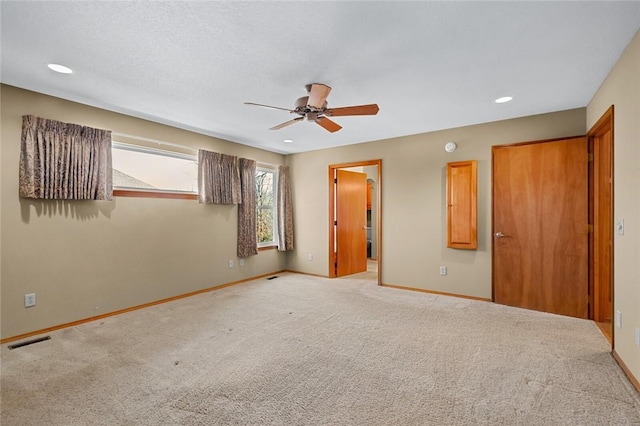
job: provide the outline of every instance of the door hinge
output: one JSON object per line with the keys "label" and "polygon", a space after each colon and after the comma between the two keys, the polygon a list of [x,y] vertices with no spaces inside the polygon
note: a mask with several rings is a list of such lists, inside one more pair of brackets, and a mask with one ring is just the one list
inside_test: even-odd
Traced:
{"label": "door hinge", "polygon": [[593,162],[594,160],[594,154],[592,153],[588,153],[588,162]]}
{"label": "door hinge", "polygon": [[334,178],[334,183],[338,184],[337,183],[337,178]]}
{"label": "door hinge", "polygon": [[588,224],[588,228],[587,231],[588,233],[592,233],[594,232],[594,228],[593,224]]}
{"label": "door hinge", "polygon": [[338,220],[334,221],[334,226],[337,226],[337,221]]}

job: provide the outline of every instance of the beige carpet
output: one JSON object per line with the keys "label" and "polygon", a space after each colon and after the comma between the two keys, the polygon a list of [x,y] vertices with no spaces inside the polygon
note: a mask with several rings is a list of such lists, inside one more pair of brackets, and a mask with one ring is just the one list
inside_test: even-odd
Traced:
{"label": "beige carpet", "polygon": [[1,425],[214,425],[218,424],[277,425],[640,425],[640,399],[608,352],[608,343],[592,322],[496,305],[490,303],[377,287],[371,281],[358,279],[325,279],[286,273],[271,281],[263,279],[51,333],[51,340],[16,349],[1,348]]}

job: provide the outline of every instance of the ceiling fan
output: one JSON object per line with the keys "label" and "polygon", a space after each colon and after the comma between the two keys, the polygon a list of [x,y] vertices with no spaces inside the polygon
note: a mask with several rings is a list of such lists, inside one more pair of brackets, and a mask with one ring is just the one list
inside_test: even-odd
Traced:
{"label": "ceiling fan", "polygon": [[328,131],[333,133],[341,129],[342,127],[327,117],[344,116],[367,115],[376,115],[379,110],[378,104],[372,104],[353,106],[334,108],[328,108],[326,100],[332,88],[322,83],[313,83],[305,86],[309,95],[297,99],[295,103],[295,109],[284,108],[249,102],[245,102],[246,105],[251,105],[283,110],[300,115],[295,118],[277,125],[268,130],[277,130],[303,120],[305,117],[309,121],[316,123]]}

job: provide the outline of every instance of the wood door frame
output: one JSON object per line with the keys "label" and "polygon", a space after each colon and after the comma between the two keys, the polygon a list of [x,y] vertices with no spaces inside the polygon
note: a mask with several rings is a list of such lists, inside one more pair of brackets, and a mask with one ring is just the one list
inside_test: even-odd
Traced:
{"label": "wood door frame", "polygon": [[[613,243],[614,233],[614,178],[613,174],[614,168],[614,107],[612,104],[592,127],[587,134],[590,155],[589,170],[589,217],[590,229],[588,266],[589,310],[589,319],[596,321],[600,320],[598,306],[600,302],[596,296],[600,293],[595,277],[595,248],[597,235],[594,220],[596,211],[609,210],[610,223],[608,225],[611,233],[610,263],[609,267],[610,271],[611,311],[612,316],[611,320],[610,339],[612,351],[614,347],[614,335],[615,331],[614,322],[614,288],[615,284],[614,275],[614,247]],[[602,206],[595,197],[596,186],[594,164],[598,159],[599,151],[594,148],[595,139],[608,131],[611,135],[610,140],[610,161],[609,165],[611,173],[610,191],[610,205]],[[606,335],[606,331],[602,331]]]}
{"label": "wood door frame", "polygon": [[328,249],[329,273],[330,278],[336,278],[335,262],[336,262],[334,249],[335,243],[334,233],[335,213],[335,185],[334,187],[335,171],[338,169],[356,167],[377,166],[377,185],[376,189],[377,199],[376,211],[377,217],[377,230],[376,234],[377,242],[378,271],[377,278],[377,284],[382,285],[381,277],[382,275],[382,218],[382,189],[382,159],[369,160],[347,163],[328,165],[328,172],[329,198],[329,221],[328,225],[329,241]]}

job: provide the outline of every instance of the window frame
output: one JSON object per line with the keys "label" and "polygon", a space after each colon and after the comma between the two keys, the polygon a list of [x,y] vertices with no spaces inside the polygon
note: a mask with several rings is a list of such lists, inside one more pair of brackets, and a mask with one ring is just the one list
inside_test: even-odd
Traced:
{"label": "window frame", "polygon": [[[126,197],[153,198],[174,199],[197,200],[199,196],[198,192],[162,189],[155,189],[127,187],[113,187],[113,196]],[[112,141],[112,149],[118,149],[147,154],[192,161],[198,162],[198,155],[161,149],[117,141]]]}
{"label": "window frame", "polygon": [[273,204],[271,208],[273,220],[273,241],[259,243],[257,229],[258,225],[257,220],[257,213],[259,208],[257,201],[257,191],[256,194],[256,239],[258,250],[264,250],[277,248],[278,244],[277,210],[277,188],[279,175],[277,167],[267,164],[261,163],[257,163],[256,170],[256,177],[258,172],[264,172],[271,173],[273,177],[272,182],[273,200]]}

